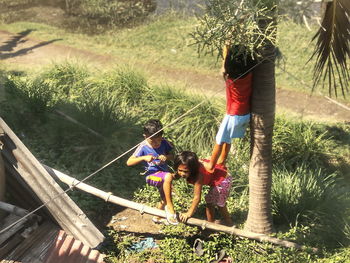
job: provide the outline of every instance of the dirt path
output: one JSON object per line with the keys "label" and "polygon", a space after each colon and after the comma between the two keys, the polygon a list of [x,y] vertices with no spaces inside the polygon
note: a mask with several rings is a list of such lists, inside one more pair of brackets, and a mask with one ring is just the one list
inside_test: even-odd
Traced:
{"label": "dirt path", "polygon": [[[59,39],[55,39],[48,41],[41,41],[28,37],[30,31],[22,32],[16,35],[5,31],[0,31],[0,59],[4,62],[19,65],[31,66],[44,65],[53,62],[57,62],[69,59],[73,59],[96,65],[103,66],[114,64],[121,60],[115,57],[97,54],[84,50],[70,47],[59,44]],[[277,88],[276,98],[277,108],[280,111],[298,116],[300,118],[311,118],[332,121],[350,121],[350,105],[341,106],[324,97],[315,95],[310,95],[300,92],[281,89]],[[154,65],[144,65],[143,69],[151,76],[156,74],[161,76],[171,82],[179,82],[186,83],[186,87],[205,93],[207,95],[216,94],[224,97],[224,84],[220,75],[205,75],[192,71],[187,71],[175,69],[169,69],[159,68]],[[126,63],[128,61],[121,61]]]}

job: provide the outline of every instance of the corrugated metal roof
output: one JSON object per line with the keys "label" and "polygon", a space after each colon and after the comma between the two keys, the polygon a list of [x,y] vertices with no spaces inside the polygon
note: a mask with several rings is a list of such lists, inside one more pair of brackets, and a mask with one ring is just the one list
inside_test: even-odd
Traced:
{"label": "corrugated metal roof", "polygon": [[[0,117],[0,139],[3,144],[2,154],[3,154],[6,170],[11,172],[15,179],[24,187],[23,184],[30,188],[33,194],[33,198],[38,198],[44,203],[55,198],[54,201],[47,203],[46,207],[59,225],[66,231],[77,239],[92,247],[96,247],[104,240],[104,236],[92,223],[83,212],[69,197],[48,173],[39,162]],[[22,208],[28,209],[26,206]]]}

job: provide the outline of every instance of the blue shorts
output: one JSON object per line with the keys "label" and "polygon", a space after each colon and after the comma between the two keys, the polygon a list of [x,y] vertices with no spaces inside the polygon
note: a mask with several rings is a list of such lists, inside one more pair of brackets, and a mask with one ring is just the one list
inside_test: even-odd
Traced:
{"label": "blue shorts", "polygon": [[243,115],[242,116],[238,115],[230,115],[226,114],[221,124],[218,132],[216,136],[216,142],[217,144],[228,143],[230,144],[232,139],[235,138],[240,138],[244,137],[245,132],[250,120],[250,112],[249,114]]}

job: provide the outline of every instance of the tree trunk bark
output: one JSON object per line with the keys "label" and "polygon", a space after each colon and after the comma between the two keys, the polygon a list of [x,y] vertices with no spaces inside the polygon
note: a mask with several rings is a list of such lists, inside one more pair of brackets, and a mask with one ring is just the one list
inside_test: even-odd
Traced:
{"label": "tree trunk bark", "polygon": [[250,126],[251,130],[251,158],[249,170],[249,209],[247,221],[244,228],[252,232],[267,234],[273,232],[273,226],[271,210],[271,194],[272,172],[272,140],[275,112],[275,48],[271,45],[267,45],[264,51],[264,61],[253,70],[253,89],[251,105],[251,122]]}

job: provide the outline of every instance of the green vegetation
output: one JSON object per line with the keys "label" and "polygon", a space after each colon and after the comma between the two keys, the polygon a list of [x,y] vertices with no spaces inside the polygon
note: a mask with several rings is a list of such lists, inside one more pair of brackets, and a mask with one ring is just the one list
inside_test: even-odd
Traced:
{"label": "green vegetation", "polygon": [[[38,159],[44,163],[77,178],[82,179],[142,140],[141,133],[141,124],[150,117],[160,118],[164,125],[171,124],[173,120],[199,103],[199,107],[166,129],[166,137],[175,143],[177,150],[190,149],[197,152],[200,157],[207,157],[224,108],[224,100],[212,100],[180,90],[172,86],[151,84],[146,78],[132,68],[117,68],[107,71],[92,71],[82,65],[66,62],[52,65],[39,72],[18,72],[2,71],[0,80],[6,91],[4,100],[0,106],[0,114]],[[348,149],[350,132],[347,124],[324,124],[313,122],[302,122],[282,116],[277,117],[274,142],[273,211],[278,237],[292,240],[308,246],[323,248],[324,254],[316,254],[277,247],[267,244],[261,244],[220,234],[206,234],[198,228],[181,225],[175,227],[166,225],[162,231],[164,236],[158,241],[159,249],[137,253],[125,252],[139,237],[108,231],[109,241],[104,248],[110,262],[143,261],[152,259],[156,262],[207,262],[214,259],[217,252],[224,248],[231,257],[241,262],[348,262],[349,250],[345,248],[350,240],[349,182],[347,176],[350,166],[350,153]],[[122,197],[153,205],[158,201],[159,195],[154,188],[145,186],[138,167],[126,167],[124,157],[91,178],[88,183]],[[228,201],[228,207],[236,223],[242,228],[247,210],[247,183],[249,152],[248,134],[245,139],[233,142],[235,154],[231,154],[228,165],[235,179],[234,188]],[[100,211],[110,211],[112,217],[113,206],[86,194],[74,191],[69,193],[89,216],[97,221],[102,220]],[[189,204],[193,189],[180,179],[174,183],[174,198],[175,208],[180,211]],[[91,133],[82,127],[69,122],[55,112],[62,111],[102,135],[103,139]],[[191,245],[197,236],[205,239],[203,256],[199,258],[191,251]],[[205,219],[203,199],[195,216]]]}
{"label": "green vegetation", "polygon": [[[121,65],[126,63],[143,70],[159,82],[167,78],[167,82],[174,81],[165,74],[163,69],[170,68],[174,71],[208,74],[218,74],[221,65],[217,60],[217,52],[212,56],[197,56],[197,48],[189,35],[197,25],[197,21],[192,17],[184,18],[174,13],[170,13],[165,16],[152,18],[148,22],[133,28],[115,29],[103,34],[91,35],[69,33],[61,28],[30,22],[16,22],[9,24],[1,24],[0,28],[16,33],[29,29],[34,29],[30,36],[43,40],[60,39],[60,43],[74,47],[82,48],[102,55],[113,56]],[[316,31],[316,27],[312,27],[312,33],[305,27],[287,20],[279,22],[278,31],[278,45],[282,53],[283,57],[276,69],[277,87],[285,89],[292,89],[310,93],[312,85],[312,61],[307,63],[313,51],[312,37]],[[328,96],[328,91],[318,86],[314,93]],[[345,98],[339,97],[340,102]],[[344,100],[349,101],[349,97]]]}

